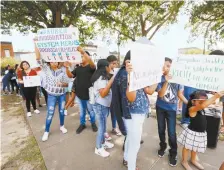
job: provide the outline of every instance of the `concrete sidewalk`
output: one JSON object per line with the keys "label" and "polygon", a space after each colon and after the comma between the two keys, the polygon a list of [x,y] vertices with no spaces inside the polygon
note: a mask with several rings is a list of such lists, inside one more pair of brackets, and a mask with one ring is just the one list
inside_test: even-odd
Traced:
{"label": "concrete sidewalk", "polygon": [[[69,114],[65,119],[65,126],[68,130],[68,134],[62,134],[59,130],[59,117],[57,109],[51,126],[49,140],[45,142],[40,141],[44,132],[46,113],[46,106],[40,108],[41,113],[39,115],[33,114],[31,118],[28,118],[30,125],[39,145],[48,170],[127,170],[127,168],[122,165],[123,155],[122,147],[124,138],[122,137],[112,136],[115,147],[109,151],[111,154],[109,158],[105,158],[95,155],[94,151],[96,140],[96,134],[92,130],[89,121],[87,121],[87,128],[81,134],[77,135],[76,130],[79,125],[79,118],[77,106],[69,109]],[[141,147],[138,157],[137,164],[140,170],[170,170],[168,169],[177,170],[185,169],[180,164],[182,147],[178,147],[178,165],[175,167],[170,167],[168,163],[168,153],[162,158],[158,158],[157,154],[157,150],[159,146],[159,140],[157,130],[157,123],[155,118],[151,117],[145,120],[143,131],[143,137],[144,143]],[[199,158],[206,170],[218,170],[221,164],[224,160],[224,142],[219,141],[218,146],[215,150],[207,149],[206,154],[199,154]],[[111,121],[109,116],[108,121],[108,131],[111,131]],[[183,129],[177,124],[177,132],[180,133]]]}

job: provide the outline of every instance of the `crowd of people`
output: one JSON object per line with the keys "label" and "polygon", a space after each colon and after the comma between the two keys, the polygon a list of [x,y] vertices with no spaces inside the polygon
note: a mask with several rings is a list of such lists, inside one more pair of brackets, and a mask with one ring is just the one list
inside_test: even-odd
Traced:
{"label": "crowd of people", "polygon": [[[173,61],[169,58],[165,58],[163,69],[163,74],[161,78],[161,82],[135,91],[129,91],[130,74],[133,70],[130,60],[131,52],[128,51],[122,64],[118,72],[114,73],[118,65],[118,59],[112,55],[108,56],[107,59],[100,59],[96,66],[91,58],[89,53],[78,46],[78,50],[82,56],[82,61],[80,65],[75,65],[74,69],[71,69],[71,63],[67,62],[62,63],[56,62],[46,62],[42,60],[37,48],[36,47],[37,59],[39,66],[37,69],[31,69],[30,65],[27,61],[23,61],[13,69],[9,66],[3,80],[3,90],[5,93],[5,87],[11,93],[9,82],[16,87],[16,93],[20,92],[26,101],[27,116],[31,117],[31,110],[30,103],[32,104],[34,113],[40,113],[35,104],[40,93],[44,94],[45,99],[47,106],[47,112],[45,130],[41,141],[47,141],[49,137],[50,128],[57,104],[58,106],[60,125],[59,129],[63,133],[67,133],[64,123],[65,116],[68,114],[68,108],[74,105],[74,99],[79,106],[80,118],[80,124],[76,131],[79,135],[86,127],[86,112],[89,116],[93,132],[97,132],[95,147],[95,154],[107,158],[110,154],[107,149],[113,148],[114,144],[110,142],[111,138],[108,133],[107,120],[110,113],[112,124],[112,133],[118,136],[125,135],[123,150],[124,150],[123,165],[130,170],[137,170],[136,161],[140,146],[144,121],[149,113],[150,104],[148,95],[152,95],[156,91],[158,94],[156,105],[156,111],[158,126],[159,143],[158,156],[163,157],[167,148],[166,135],[166,125],[167,125],[169,149],[169,163],[172,167],[177,165],[177,141],[183,146],[182,155],[182,165],[187,170],[191,170],[188,160],[188,152],[191,151],[191,163],[199,169],[204,169],[198,159],[197,153],[204,153],[207,147],[206,121],[204,109],[218,99],[223,102],[224,91],[215,93],[196,89],[169,82],[172,78],[169,73]],[[183,101],[182,121],[184,128],[179,137],[176,136],[176,114],[178,110],[178,101]],[[23,76],[34,76],[39,74],[41,78],[41,87],[24,87]],[[224,55],[222,51],[216,50],[210,54],[219,55]],[[212,93],[213,97],[208,98],[208,93]],[[223,124],[220,131],[224,131]],[[68,96],[66,101],[66,95]]]}

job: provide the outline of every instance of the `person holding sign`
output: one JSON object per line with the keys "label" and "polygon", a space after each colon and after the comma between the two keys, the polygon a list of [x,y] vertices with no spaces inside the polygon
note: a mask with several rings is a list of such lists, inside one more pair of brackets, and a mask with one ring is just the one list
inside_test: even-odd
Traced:
{"label": "person holding sign", "polygon": [[[148,87],[144,87],[146,88],[130,92],[129,89],[130,74],[132,71],[132,65],[130,61],[131,52],[130,51],[126,54],[123,66],[116,75],[113,86],[113,100],[115,96],[120,96],[115,100],[119,101],[118,105],[112,107],[120,114],[116,113],[119,122],[119,126],[123,134],[127,133],[126,134],[123,165],[127,166],[129,170],[137,170],[136,165],[136,161],[138,152],[140,148],[140,144],[142,132],[143,124],[146,116],[149,110],[149,102],[147,94],[152,94],[155,90],[158,84]],[[125,132],[123,126],[120,120],[120,116],[122,115],[125,127]],[[117,102],[113,101],[113,104]],[[114,108],[119,108],[118,110]]]}
{"label": "person holding sign", "polygon": [[224,96],[224,91],[217,93],[212,97],[208,99],[206,92],[201,90],[198,90],[193,93],[190,96],[189,103],[188,101],[186,112],[186,117],[190,117],[190,123],[188,127],[184,129],[178,138],[178,142],[183,145],[182,156],[182,163],[183,167],[187,170],[192,170],[188,163],[188,155],[189,149],[191,152],[191,163],[199,169],[204,169],[204,167],[198,162],[197,157],[197,152],[199,152],[204,153],[207,147],[207,134],[206,132],[207,122],[204,109],[215,102],[220,97]]}
{"label": "person holding sign", "polygon": [[33,116],[31,114],[30,103],[31,101],[34,111],[34,113],[39,114],[40,112],[36,107],[36,96],[37,88],[36,86],[32,87],[24,87],[24,78],[26,78],[26,76],[37,76],[37,72],[34,70],[30,68],[30,64],[26,61],[22,61],[20,65],[21,70],[22,70],[18,75],[18,80],[21,85],[21,90],[22,90],[26,100],[27,116],[29,117]]}
{"label": "person holding sign", "polygon": [[97,118],[99,128],[98,131],[96,141],[95,155],[96,154],[103,157],[107,157],[111,154],[104,149],[110,149],[114,147],[114,144],[111,143],[105,140],[104,134],[106,133],[107,116],[108,116],[112,98],[112,93],[111,88],[114,78],[114,77],[111,78],[109,74],[110,73],[109,62],[105,59],[100,59],[97,64],[97,69],[93,75],[91,79],[91,81],[93,85],[93,91],[92,95],[93,97],[93,101],[91,101],[93,104],[93,108]]}
{"label": "person holding sign", "polygon": [[89,102],[89,89],[91,86],[91,82],[90,80],[92,76],[96,69],[96,67],[94,63],[90,57],[89,53],[84,51],[81,47],[78,47],[77,50],[81,53],[82,57],[82,61],[81,66],[76,67],[71,73],[68,67],[68,64],[64,65],[66,66],[66,72],[68,77],[71,78],[76,78],[76,96],[79,104],[80,114],[80,125],[76,131],[77,134],[80,134],[86,127],[85,122],[86,124],[86,118],[85,120],[86,112],[87,111],[88,111],[90,115],[90,121],[92,125],[92,130],[95,132],[97,132],[97,127],[95,123],[95,114],[93,110],[92,106]]}
{"label": "person holding sign", "polygon": [[159,157],[163,157],[165,153],[167,146],[165,137],[166,123],[167,121],[168,135],[170,148],[169,153],[169,163],[172,167],[177,165],[177,148],[176,127],[176,115],[178,100],[178,96],[185,104],[189,103],[183,95],[183,86],[174,83],[170,83],[168,82],[171,77],[169,76],[169,72],[172,62],[172,60],[168,58],[165,58],[165,63],[163,69],[163,74],[161,83],[158,84],[158,86],[156,90],[158,94],[156,105],[156,110],[158,125],[158,130],[160,141],[160,148],[158,151],[158,155]]}

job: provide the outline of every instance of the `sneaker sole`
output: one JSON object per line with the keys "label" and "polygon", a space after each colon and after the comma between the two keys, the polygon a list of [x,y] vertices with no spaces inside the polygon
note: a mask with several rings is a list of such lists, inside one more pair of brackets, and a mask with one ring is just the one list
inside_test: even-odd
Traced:
{"label": "sneaker sole", "polygon": [[165,154],[163,155],[158,155],[158,157],[163,158]]}
{"label": "sneaker sole", "polygon": [[176,167],[177,165],[178,164],[174,165],[173,165],[169,163],[170,166],[172,167]]}
{"label": "sneaker sole", "polygon": [[107,156],[103,156],[96,152],[95,153],[95,154],[104,158],[111,156],[110,155],[110,154]]}

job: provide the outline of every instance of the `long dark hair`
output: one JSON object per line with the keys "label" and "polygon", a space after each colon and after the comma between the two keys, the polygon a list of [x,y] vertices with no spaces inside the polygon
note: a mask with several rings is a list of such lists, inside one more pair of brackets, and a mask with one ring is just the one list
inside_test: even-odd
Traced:
{"label": "long dark hair", "polygon": [[92,84],[93,84],[101,75],[103,79],[107,80],[109,79],[109,75],[106,70],[106,66],[107,67],[109,66],[109,62],[105,59],[100,59],[97,64],[97,69],[92,76],[91,80]]}
{"label": "long dark hair", "polygon": [[30,64],[26,61],[22,61],[20,65],[20,67],[23,71],[24,70],[23,65],[23,63],[27,63],[29,66],[30,68]]}
{"label": "long dark hair", "polygon": [[185,115],[188,119],[189,117],[189,110],[193,105],[192,100],[200,99],[200,97],[204,97],[208,98],[208,97],[205,91],[201,90],[197,90],[191,94],[190,93],[190,97],[188,101],[187,107],[185,113]]}
{"label": "long dark hair", "polygon": [[130,50],[126,53],[122,66],[125,66],[127,64],[125,63],[126,61],[131,59],[131,54]]}

